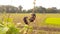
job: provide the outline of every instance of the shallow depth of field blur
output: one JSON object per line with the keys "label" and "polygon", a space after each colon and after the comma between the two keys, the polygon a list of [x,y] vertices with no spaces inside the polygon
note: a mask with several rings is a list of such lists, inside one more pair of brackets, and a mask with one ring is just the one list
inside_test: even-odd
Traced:
{"label": "shallow depth of field blur", "polygon": [[[0,0],[0,34],[60,34],[60,7],[59,3],[60,5],[60,0],[52,0],[54,1],[50,0],[5,0],[7,1],[4,0]],[[34,13],[36,14],[36,18],[35,18],[34,22],[30,22],[30,20],[28,20],[32,17],[31,14]],[[27,20],[29,24],[30,25],[25,24],[25,22],[23,20],[24,17],[28,17]]]}
{"label": "shallow depth of field blur", "polygon": [[[41,27],[45,27],[45,28],[48,27],[48,28],[60,28],[60,14],[53,14],[51,13],[51,14],[39,14],[39,13],[36,13],[36,19],[35,22],[33,22],[28,25],[35,27],[35,28],[33,28],[33,31],[32,34],[34,33],[34,34],[47,34],[48,33],[48,34],[60,34],[60,31],[50,31],[49,29],[47,31],[44,28],[43,30],[40,30]],[[28,16],[30,18],[31,15],[30,15],[30,13],[25,13],[25,14],[24,13],[21,13],[22,14],[10,13],[10,14],[2,14],[0,15],[0,20],[1,20],[1,18],[3,18],[3,15],[5,15],[6,19],[8,17],[8,15],[10,15],[9,18],[12,18],[13,19],[13,23],[15,23],[15,26],[17,23],[20,23],[24,25],[25,23],[23,22],[23,18],[24,16]],[[22,25],[19,25],[19,27]],[[54,20],[56,20],[55,22]],[[59,20],[58,22],[57,20]],[[51,18],[51,19],[48,19]],[[51,19],[53,19],[51,20]],[[29,33],[27,32],[29,34]]]}

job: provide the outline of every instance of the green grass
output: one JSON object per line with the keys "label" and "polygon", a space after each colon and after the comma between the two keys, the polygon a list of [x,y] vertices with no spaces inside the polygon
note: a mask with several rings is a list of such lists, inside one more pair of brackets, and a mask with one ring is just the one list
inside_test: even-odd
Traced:
{"label": "green grass", "polygon": [[60,25],[60,18],[47,18],[45,21],[46,24],[58,25]]}

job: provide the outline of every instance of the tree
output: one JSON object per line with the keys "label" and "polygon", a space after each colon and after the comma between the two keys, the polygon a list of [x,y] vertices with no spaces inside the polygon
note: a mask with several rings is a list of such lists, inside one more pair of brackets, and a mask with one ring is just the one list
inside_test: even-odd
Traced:
{"label": "tree", "polygon": [[22,12],[23,7],[20,5],[18,8],[18,13]]}
{"label": "tree", "polygon": [[28,13],[32,13],[33,9],[30,9],[26,12]]}
{"label": "tree", "polygon": [[10,13],[16,13],[18,10],[18,8],[13,6],[7,5],[9,6],[6,6],[7,11],[5,12]]}
{"label": "tree", "polygon": [[57,13],[57,11],[58,11],[56,7],[51,7],[53,8],[48,8],[46,12],[47,13]]}
{"label": "tree", "polygon": [[35,12],[38,13],[45,13],[46,12],[46,8],[45,8],[41,6],[37,7],[36,5],[35,10]]}

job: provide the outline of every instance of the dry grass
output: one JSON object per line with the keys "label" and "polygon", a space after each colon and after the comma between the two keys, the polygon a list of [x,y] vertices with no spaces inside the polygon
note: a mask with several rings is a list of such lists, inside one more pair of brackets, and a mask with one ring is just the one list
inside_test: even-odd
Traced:
{"label": "dry grass", "polygon": [[[44,20],[49,17],[54,17],[52,18],[57,17],[58,18],[59,17],[60,19],[60,14],[36,14],[36,18],[35,22],[29,24],[32,26],[36,27],[58,27],[60,28],[60,26],[56,25],[58,26],[52,25],[48,24],[50,25],[48,25],[44,23]],[[13,21],[16,25],[16,23],[20,23],[24,24],[23,19],[23,17],[28,16],[30,19],[30,14],[10,14],[10,15],[9,17],[14,19],[13,20]],[[60,34],[60,32],[51,31],[47,30],[49,31],[39,30],[38,29],[38,28],[37,29],[37,30],[32,32],[35,34]],[[0,14],[0,20],[4,17],[8,17],[8,16],[9,14],[4,14]],[[6,16],[3,16],[4,15]]]}

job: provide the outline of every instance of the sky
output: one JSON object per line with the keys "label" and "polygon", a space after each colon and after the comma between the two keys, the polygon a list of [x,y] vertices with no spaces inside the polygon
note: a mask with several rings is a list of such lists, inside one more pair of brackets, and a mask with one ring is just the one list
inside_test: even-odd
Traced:
{"label": "sky", "polygon": [[[20,5],[24,8],[22,9],[27,9],[25,10],[33,8],[33,1],[35,0],[0,0],[0,5],[12,5],[18,7]],[[60,0],[36,0],[36,6],[42,6],[46,8],[53,7],[58,7],[56,8],[60,9]]]}

